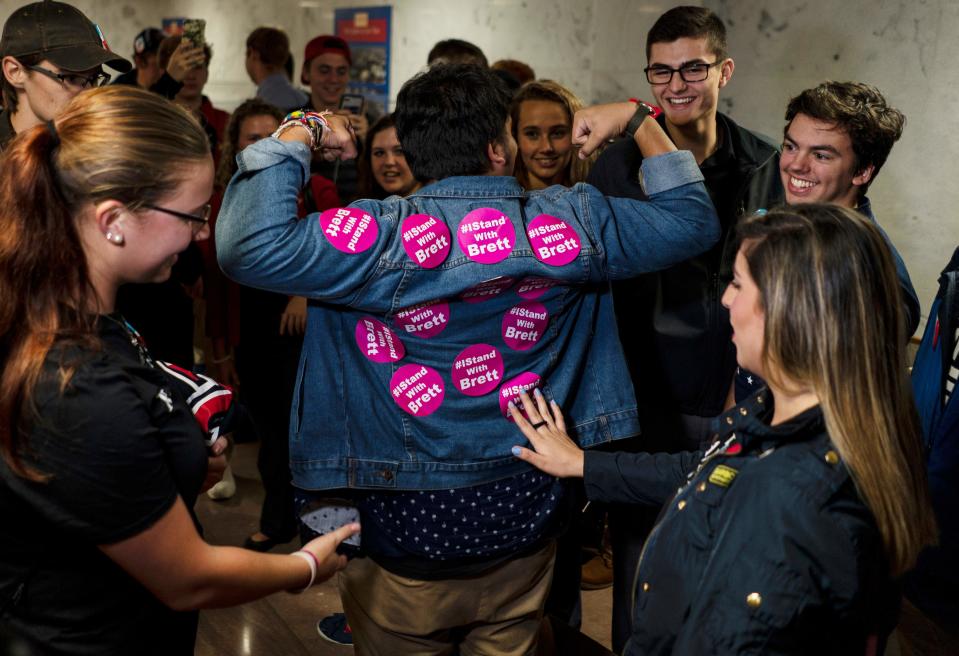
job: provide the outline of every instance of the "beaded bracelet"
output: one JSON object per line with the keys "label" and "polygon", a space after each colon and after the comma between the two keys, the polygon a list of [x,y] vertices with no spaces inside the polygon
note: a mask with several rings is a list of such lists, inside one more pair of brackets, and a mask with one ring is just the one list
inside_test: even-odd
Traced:
{"label": "beaded bracelet", "polygon": [[287,591],[293,594],[299,594],[304,592],[310,588],[314,583],[316,578],[318,566],[318,562],[316,558],[311,552],[304,550],[299,550],[290,554],[290,555],[302,558],[309,566],[311,574],[309,582],[302,588],[289,590]]}
{"label": "beaded bracelet", "polygon": [[301,127],[307,130],[310,134],[310,144],[311,150],[317,150],[320,148],[322,136],[324,130],[329,130],[329,125],[325,117],[332,113],[328,110],[317,112],[297,110],[287,115],[277,130],[273,133],[272,137],[278,137],[288,129],[295,126]]}

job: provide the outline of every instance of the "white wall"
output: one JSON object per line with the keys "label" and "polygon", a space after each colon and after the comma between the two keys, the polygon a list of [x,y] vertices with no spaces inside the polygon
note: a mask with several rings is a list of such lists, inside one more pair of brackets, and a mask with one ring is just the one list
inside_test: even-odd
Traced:
{"label": "white wall", "polygon": [[[959,47],[953,35],[959,33],[959,1],[850,0],[826,2],[822,0],[707,0],[701,3],[715,10],[727,23],[736,72],[723,94],[722,107],[740,123],[779,138],[786,100],[800,90],[828,78],[861,80],[877,85],[908,117],[906,131],[870,192],[879,220],[895,242],[908,265],[925,310],[935,290],[938,273],[959,240],[959,226],[953,217],[959,200],[959,186],[954,183],[949,157],[959,150]],[[649,94],[643,75],[645,34],[657,16],[674,3],[655,0],[397,0],[393,3],[392,97],[403,82],[422,68],[431,45],[442,38],[460,37],[480,45],[491,61],[506,57],[527,61],[540,76],[563,81],[587,101],[602,102]],[[129,57],[134,35],[145,25],[159,25],[163,16],[205,17],[214,55],[207,91],[215,103],[229,110],[255,91],[243,68],[246,34],[259,25],[281,26],[290,36],[298,68],[306,41],[332,29],[334,8],[390,4],[375,0],[75,0],[75,4],[101,25],[113,49]],[[0,16],[6,16],[23,3],[0,0]]]}
{"label": "white wall", "polygon": [[731,53],[737,64],[731,84],[724,89],[722,108],[742,123],[777,138],[782,136],[784,107],[791,96],[826,79],[863,81],[878,86],[891,104],[906,113],[906,129],[869,192],[877,217],[906,261],[925,313],[936,290],[938,274],[959,242],[959,191],[951,158],[959,155],[959,65],[959,49],[955,36],[959,31],[959,4],[953,0],[925,0],[917,3],[894,0],[847,0],[843,2],[768,0],[709,0],[703,3],[718,13],[728,25]]}

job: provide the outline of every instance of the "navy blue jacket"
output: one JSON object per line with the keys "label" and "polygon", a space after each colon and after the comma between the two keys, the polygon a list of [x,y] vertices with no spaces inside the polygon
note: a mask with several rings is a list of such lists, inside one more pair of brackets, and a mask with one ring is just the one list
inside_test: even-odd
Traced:
{"label": "navy blue jacket", "polygon": [[906,579],[906,595],[915,605],[941,623],[951,626],[959,626],[959,603],[956,599],[956,591],[959,586],[959,565],[956,557],[959,550],[959,469],[959,393],[955,392],[944,402],[947,376],[956,351],[956,331],[959,326],[959,248],[939,278],[940,288],[929,314],[929,319],[917,354],[912,373],[913,388],[925,439],[928,478],[933,507],[940,527],[939,545],[928,549],[921,554],[916,569]]}
{"label": "navy blue jacket", "polygon": [[881,642],[895,624],[899,594],[889,575],[878,530],[871,512],[860,499],[849,474],[830,441],[818,406],[775,428],[766,423],[772,415],[771,398],[764,389],[739,406],[719,417],[715,444],[707,453],[645,454],[586,452],[585,483],[590,499],[614,502],[660,503],[672,496],[644,549],[634,586],[633,632],[624,654],[865,654],[868,641]]}

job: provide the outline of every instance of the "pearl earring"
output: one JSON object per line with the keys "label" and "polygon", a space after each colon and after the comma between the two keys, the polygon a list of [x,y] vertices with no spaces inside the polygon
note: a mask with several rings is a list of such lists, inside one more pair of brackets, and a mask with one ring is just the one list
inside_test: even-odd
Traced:
{"label": "pearl earring", "polygon": [[107,232],[105,235],[106,238],[113,243],[118,244],[122,243],[123,239],[122,235],[118,234],[115,234],[111,232]]}

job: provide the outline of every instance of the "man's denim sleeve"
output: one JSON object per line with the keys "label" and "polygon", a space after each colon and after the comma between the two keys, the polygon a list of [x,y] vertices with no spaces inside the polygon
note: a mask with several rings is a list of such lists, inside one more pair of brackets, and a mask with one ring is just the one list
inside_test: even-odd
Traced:
{"label": "man's denim sleeve", "polygon": [[687,151],[676,151],[643,160],[641,171],[642,181],[649,198],[645,201],[604,196],[596,189],[587,185],[590,225],[605,252],[605,275],[612,279],[633,277],[642,273],[663,269],[704,252],[720,238],[720,227],[715,210],[703,183],[703,177],[691,153]]}
{"label": "man's denim sleeve", "polygon": [[227,189],[216,225],[216,243],[219,264],[226,274],[241,284],[281,293],[333,300],[349,298],[373,275],[380,255],[393,225],[368,209],[377,237],[370,249],[357,253],[345,253],[334,247],[324,234],[316,213],[300,221],[297,214],[297,195],[309,177],[310,150],[302,143],[284,142],[271,138],[262,140],[245,149],[238,155],[239,169]]}

